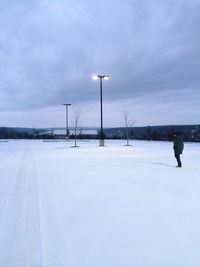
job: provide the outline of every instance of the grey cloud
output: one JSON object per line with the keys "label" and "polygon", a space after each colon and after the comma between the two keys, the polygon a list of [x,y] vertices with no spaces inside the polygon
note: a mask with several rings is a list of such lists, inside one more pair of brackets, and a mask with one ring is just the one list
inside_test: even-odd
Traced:
{"label": "grey cloud", "polygon": [[2,11],[4,15],[0,19],[1,31],[0,42],[0,110],[20,110],[61,104],[65,98],[71,102],[97,101],[99,96],[98,83],[91,80],[91,76],[94,72],[109,73],[111,77],[110,81],[105,81],[104,99],[122,99],[145,95],[156,95],[159,91],[172,90],[195,89],[199,87],[199,73],[200,39],[198,27],[200,20],[200,6],[199,1],[165,1],[159,0],[142,1],[134,0],[120,1],[108,0],[104,6],[101,1],[67,1],[61,0],[52,2],[45,0],[39,1],[5,1]]}

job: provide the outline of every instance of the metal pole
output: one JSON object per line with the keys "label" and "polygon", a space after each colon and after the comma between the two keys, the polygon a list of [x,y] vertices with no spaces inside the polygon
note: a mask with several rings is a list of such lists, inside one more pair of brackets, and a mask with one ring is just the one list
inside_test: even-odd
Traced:
{"label": "metal pole", "polygon": [[68,123],[68,106],[72,105],[70,104],[63,104],[66,108],[66,139],[68,142],[69,136]]}
{"label": "metal pole", "polygon": [[68,105],[66,105],[66,139],[68,142]]}
{"label": "metal pole", "polygon": [[100,102],[101,116],[101,136],[103,136],[103,113],[102,98],[102,77],[100,77]]}
{"label": "metal pole", "polygon": [[99,138],[99,146],[104,146],[104,139],[103,124],[103,106],[102,102],[103,104],[102,97],[102,80],[104,79],[108,80],[106,79],[109,79],[109,75],[108,74],[100,75],[97,74],[93,76],[94,81],[95,80],[100,79],[100,108],[101,120],[101,124]]}
{"label": "metal pole", "polygon": [[100,138],[99,142],[99,146],[104,146],[104,140],[103,125],[103,106],[102,102],[103,104],[102,97],[102,82],[103,76],[99,76],[100,82],[100,105],[101,121],[101,126],[100,135],[99,140]]}

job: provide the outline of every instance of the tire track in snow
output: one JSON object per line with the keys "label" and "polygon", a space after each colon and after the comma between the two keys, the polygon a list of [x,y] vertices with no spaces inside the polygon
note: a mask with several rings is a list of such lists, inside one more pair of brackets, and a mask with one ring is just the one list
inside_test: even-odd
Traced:
{"label": "tire track in snow", "polygon": [[[16,179],[16,175],[21,159],[22,155],[18,152],[10,154],[8,158],[6,158],[1,166],[0,173],[0,223],[1,221],[7,204],[8,198],[13,189],[13,185],[15,184]],[[12,168],[9,166],[12,161]]]}
{"label": "tire track in snow", "polygon": [[[37,154],[38,173],[41,178],[39,181],[39,188],[40,210],[41,233],[42,245],[42,254],[43,266],[48,267],[56,267],[54,266],[62,267],[71,266],[69,260],[69,253],[70,247],[68,243],[68,237],[65,229],[66,225],[63,225],[62,215],[63,214],[59,212],[58,205],[60,205],[59,198],[56,193],[56,190],[52,184],[52,180],[57,179],[53,166],[51,166],[55,164],[54,156],[52,161],[46,158],[49,153],[49,151],[42,150],[38,151],[37,149],[38,155]],[[50,173],[49,170],[49,166],[50,168]]]}
{"label": "tire track in snow", "polygon": [[19,168],[16,175],[16,180],[12,191],[9,196],[1,222],[0,247],[0,266],[11,267],[38,267],[42,266],[39,221],[38,191],[36,163],[34,155],[30,148],[26,146],[23,156],[19,165]]}
{"label": "tire track in snow", "polygon": [[11,168],[10,167],[10,162],[12,165],[13,168],[13,163],[15,163],[14,165],[15,167],[19,165],[17,164],[16,164],[20,159],[21,154],[22,154],[19,148],[19,144],[13,143],[15,144],[11,144],[5,149],[0,151],[0,184],[1,182],[3,177],[9,172]]}

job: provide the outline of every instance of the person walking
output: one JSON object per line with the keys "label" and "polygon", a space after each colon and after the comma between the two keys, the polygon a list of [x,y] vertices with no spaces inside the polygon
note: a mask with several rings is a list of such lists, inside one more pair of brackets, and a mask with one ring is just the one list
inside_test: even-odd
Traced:
{"label": "person walking", "polygon": [[182,132],[178,131],[174,133],[174,139],[173,144],[174,154],[178,164],[176,167],[182,167],[182,165],[181,161],[180,156],[183,152],[184,146],[182,134]]}

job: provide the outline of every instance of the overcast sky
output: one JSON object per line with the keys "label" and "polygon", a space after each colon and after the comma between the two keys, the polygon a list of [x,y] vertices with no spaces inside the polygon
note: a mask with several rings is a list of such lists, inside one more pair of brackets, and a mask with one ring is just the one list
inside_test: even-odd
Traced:
{"label": "overcast sky", "polygon": [[128,111],[136,126],[145,125],[174,124],[200,124],[200,0],[108,0],[104,2],[100,0],[28,0],[0,0],[0,8],[0,126],[52,127],[65,126],[65,108],[61,103],[71,103],[69,114],[71,123],[72,113],[76,110],[81,110],[81,123],[85,126],[99,126],[100,122],[99,91],[99,81],[91,80],[92,74],[110,74],[110,80],[103,82],[103,92],[104,126],[123,126],[123,112]]}

